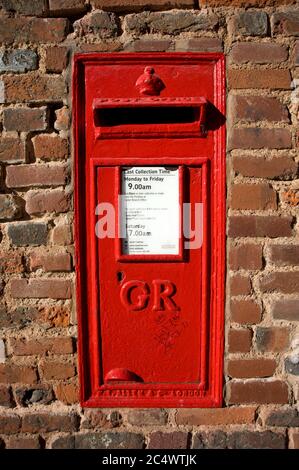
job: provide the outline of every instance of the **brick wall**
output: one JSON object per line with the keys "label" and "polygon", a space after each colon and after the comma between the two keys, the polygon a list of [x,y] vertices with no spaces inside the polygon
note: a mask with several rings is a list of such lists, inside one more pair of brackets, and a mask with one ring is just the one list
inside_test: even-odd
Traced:
{"label": "brick wall", "polygon": [[[299,249],[298,226],[299,188],[298,175],[298,115],[299,55],[299,11],[296,0],[133,0],[0,0],[0,85],[1,119],[0,158],[0,272],[0,447],[13,448],[120,448],[255,448],[299,448],[299,383]],[[227,165],[227,209],[228,213],[225,382],[223,409],[81,410],[78,402],[76,339],[77,334],[74,290],[73,224],[70,79],[72,55],[78,52],[137,51],[224,51],[227,56],[228,128]]]}

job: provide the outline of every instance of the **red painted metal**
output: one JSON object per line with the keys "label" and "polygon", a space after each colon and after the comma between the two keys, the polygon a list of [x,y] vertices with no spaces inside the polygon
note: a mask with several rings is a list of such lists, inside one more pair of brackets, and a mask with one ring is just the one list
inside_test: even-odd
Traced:
{"label": "red painted metal", "polygon": [[[225,101],[224,59],[222,54],[170,53],[166,54],[95,54],[75,56],[73,84],[75,162],[76,269],[77,273],[77,303],[79,334],[79,359],[82,405],[90,407],[221,407],[222,395],[224,320],[225,197],[225,138],[224,123]],[[182,237],[178,255],[123,255],[119,238],[96,238],[95,228],[98,218],[94,210],[99,202],[108,202],[116,206],[121,187],[120,176],[123,166],[177,166],[179,170],[180,202],[203,203],[203,243],[201,247],[191,250],[184,249]],[[138,95],[144,85],[144,68],[148,74],[165,84],[162,98],[154,96],[150,81],[146,84],[147,97]],[[185,122],[180,122],[180,117],[185,113]],[[136,117],[141,118],[141,123],[136,123]],[[103,109],[110,110],[100,116]],[[176,114],[176,109],[185,111]],[[191,210],[191,221],[195,215]]]}

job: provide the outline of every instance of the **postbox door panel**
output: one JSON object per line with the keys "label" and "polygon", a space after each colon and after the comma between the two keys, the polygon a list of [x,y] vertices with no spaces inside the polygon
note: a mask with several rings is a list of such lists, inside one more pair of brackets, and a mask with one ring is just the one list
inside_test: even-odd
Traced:
{"label": "postbox door panel", "polygon": [[[180,260],[174,261],[161,254],[157,260],[148,255],[134,259],[134,255],[127,255],[124,260],[118,255],[117,238],[106,237],[98,241],[100,284],[99,288],[100,302],[100,310],[102,370],[102,381],[107,382],[110,373],[118,369],[123,369],[143,383],[202,383],[204,375],[204,358],[201,353],[203,335],[205,335],[205,312],[202,295],[202,284],[207,272],[203,272],[203,253],[206,249],[199,240],[199,247],[188,251],[184,249]],[[184,168],[183,176],[180,180],[180,192],[183,196],[185,204],[189,202],[191,219],[195,218],[195,203],[202,204],[202,167],[197,167]],[[97,186],[98,202],[110,203],[112,207],[117,207],[115,183],[121,170],[117,167],[99,167],[97,171]],[[123,215],[118,213],[119,220]]]}

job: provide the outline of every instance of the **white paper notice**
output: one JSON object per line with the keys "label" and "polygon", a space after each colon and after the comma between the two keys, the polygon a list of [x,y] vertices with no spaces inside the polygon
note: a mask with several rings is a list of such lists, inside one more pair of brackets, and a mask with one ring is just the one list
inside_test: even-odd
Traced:
{"label": "white paper notice", "polygon": [[180,217],[179,198],[179,173],[178,168],[168,167],[124,167],[122,170],[122,200],[120,214],[120,221],[123,239],[122,244],[122,250],[123,254],[149,254],[153,255],[174,254],[179,254]]}

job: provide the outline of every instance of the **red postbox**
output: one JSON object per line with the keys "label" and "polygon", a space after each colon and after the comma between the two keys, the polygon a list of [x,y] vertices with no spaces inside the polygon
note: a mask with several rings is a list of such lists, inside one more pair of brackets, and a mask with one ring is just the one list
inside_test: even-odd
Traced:
{"label": "red postbox", "polygon": [[76,252],[77,284],[77,305],[79,329],[79,356],[82,405],[90,407],[219,407],[222,401],[222,375],[224,332],[225,176],[224,104],[225,100],[224,63],[223,54],[121,54],[75,55],[73,88],[74,106]]}

